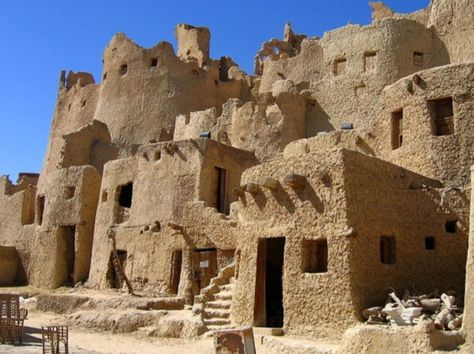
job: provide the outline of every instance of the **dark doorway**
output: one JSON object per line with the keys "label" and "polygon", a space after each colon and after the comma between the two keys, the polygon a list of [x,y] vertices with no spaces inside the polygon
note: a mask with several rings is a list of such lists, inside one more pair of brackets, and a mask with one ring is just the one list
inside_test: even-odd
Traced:
{"label": "dark doorway", "polygon": [[119,197],[119,206],[126,208],[131,208],[133,195],[133,183],[131,182],[127,184],[119,187],[120,188]]}
{"label": "dark doorway", "polygon": [[193,294],[198,295],[203,288],[207,287],[210,283],[211,279],[217,276],[217,253],[216,249],[198,249],[193,251],[193,257],[192,261],[193,269]]}
{"label": "dark doorway", "polygon": [[182,266],[182,252],[181,250],[177,250],[173,252],[172,257],[172,262],[171,275],[170,284],[171,292],[174,294],[178,294],[179,285]]}
{"label": "dark doorway", "polygon": [[75,252],[76,234],[76,229],[74,225],[70,226],[61,226],[60,229],[58,243],[58,250],[59,252],[58,259],[60,266],[57,268],[62,269],[61,276],[63,285],[70,286],[74,285]]}
{"label": "dark doorway", "polygon": [[283,303],[283,286],[282,281],[283,275],[284,255],[285,237],[260,239],[258,245],[256,290],[255,297],[254,320],[255,326],[280,328],[283,327],[284,314]]}
{"label": "dark doorway", "polygon": [[215,167],[216,180],[217,182],[216,189],[216,208],[220,213],[229,214],[229,207],[227,201],[227,172],[224,168]]}
{"label": "dark doorway", "polygon": [[123,276],[120,271],[125,271],[127,258],[127,251],[123,250],[117,250],[118,259],[116,260],[112,251],[109,264],[108,278],[109,284],[111,288],[115,288],[119,289],[122,287],[124,280]]}

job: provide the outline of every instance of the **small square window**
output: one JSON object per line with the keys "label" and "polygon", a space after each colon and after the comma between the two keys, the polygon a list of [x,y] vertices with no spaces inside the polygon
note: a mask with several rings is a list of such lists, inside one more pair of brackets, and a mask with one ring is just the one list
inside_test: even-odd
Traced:
{"label": "small square window", "polygon": [[365,72],[374,70],[376,69],[376,65],[377,55],[375,52],[370,52],[365,54],[364,55],[364,70]]}
{"label": "small square window", "polygon": [[385,264],[389,264],[392,265],[396,263],[396,242],[395,237],[391,236],[381,236],[380,241],[380,257],[381,263]]}
{"label": "small square window", "polygon": [[414,52],[413,55],[413,64],[416,66],[423,66],[424,62],[424,53],[420,52]]}
{"label": "small square window", "polygon": [[75,193],[75,187],[73,186],[69,186],[65,188],[65,198],[68,199],[72,199],[74,197]]}
{"label": "small square window", "polygon": [[337,59],[334,63],[334,65],[333,72],[335,76],[343,75],[345,73],[346,69],[346,65],[347,61],[345,58],[340,58],[342,59]]}
{"label": "small square window", "polygon": [[157,67],[158,65],[158,58],[152,58],[150,62],[150,67]]}
{"label": "small square window", "polygon": [[326,239],[321,239],[319,240],[303,240],[302,259],[302,268],[305,273],[324,273],[328,271],[328,244]]}
{"label": "small square window", "polygon": [[450,220],[452,221],[447,221],[445,225],[445,229],[447,233],[451,233],[453,234],[457,232],[457,220]]}
{"label": "small square window", "polygon": [[435,241],[435,237],[431,236],[427,237],[425,237],[425,249],[428,250],[434,250],[435,248],[436,243]]}
{"label": "small square window", "polygon": [[128,70],[128,66],[127,64],[123,64],[122,66],[121,64],[120,71],[120,75],[125,76],[123,75],[127,74]]}
{"label": "small square window", "polygon": [[159,150],[157,151],[155,151],[153,155],[153,160],[156,161],[160,160],[161,156],[161,151]]}

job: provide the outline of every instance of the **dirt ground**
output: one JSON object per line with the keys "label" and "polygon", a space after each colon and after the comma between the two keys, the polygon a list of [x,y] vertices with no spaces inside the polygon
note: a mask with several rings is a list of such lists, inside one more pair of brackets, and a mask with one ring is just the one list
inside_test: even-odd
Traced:
{"label": "dirt ground", "polygon": [[[191,342],[187,342],[177,339],[166,339],[147,337],[138,333],[132,334],[114,334],[107,332],[95,332],[91,330],[79,328],[71,326],[69,332],[69,350],[73,353],[159,353],[167,354],[170,353],[213,353],[213,342],[211,338]],[[35,311],[30,313],[29,317],[25,323],[25,328],[24,343],[22,346],[0,345],[0,353],[41,353],[42,348],[41,329],[41,325],[61,324],[65,322],[63,318],[59,315]]]}
{"label": "dirt ground", "polygon": [[[110,332],[100,332],[82,328],[71,326],[69,330],[69,352],[77,354],[113,353],[116,354],[121,353],[128,354],[141,353],[139,354],[152,353],[168,354],[177,353],[215,353],[212,338],[208,338],[191,341],[186,341],[179,339],[170,339],[151,337],[139,332],[128,334],[113,334]],[[56,324],[62,324],[67,322],[63,316],[51,313],[46,313],[38,311],[31,311],[25,323],[25,327],[24,342],[22,346],[16,345],[5,345],[0,344],[0,353],[41,353],[42,347],[41,326]],[[260,337],[256,337],[255,342],[259,354],[269,354],[273,352],[260,344]]]}

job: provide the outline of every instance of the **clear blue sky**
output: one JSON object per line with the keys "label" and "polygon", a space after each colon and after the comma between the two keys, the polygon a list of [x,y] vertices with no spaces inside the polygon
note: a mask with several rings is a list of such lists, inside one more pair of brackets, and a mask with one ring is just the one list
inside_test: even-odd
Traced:
{"label": "clear blue sky", "polygon": [[[242,0],[231,2],[203,0],[82,0],[78,1],[58,0],[6,0],[1,3],[0,19],[0,175],[8,174],[15,181],[19,171],[39,172],[43,162],[57,91],[59,73],[61,69],[92,72],[97,81],[100,76],[102,51],[115,32],[124,32],[141,46],[150,47],[162,40],[175,44],[173,32],[175,24],[184,23],[209,27],[211,31],[211,55],[214,59],[224,55],[231,56],[245,71],[252,72],[253,58],[263,41],[272,38],[281,38],[285,22],[291,21],[295,32],[319,37],[326,31],[351,23],[369,24],[371,11],[367,0],[332,0],[328,1],[308,0],[283,1],[279,0]],[[430,0],[387,0],[384,2],[398,12],[410,12],[427,6]]]}

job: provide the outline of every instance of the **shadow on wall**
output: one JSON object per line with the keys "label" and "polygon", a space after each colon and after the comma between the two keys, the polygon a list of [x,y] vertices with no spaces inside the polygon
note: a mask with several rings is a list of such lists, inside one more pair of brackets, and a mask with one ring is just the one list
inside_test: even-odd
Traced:
{"label": "shadow on wall", "polygon": [[23,263],[19,253],[15,247],[4,246],[0,246],[0,286],[17,286],[26,285],[28,282],[27,277]]}
{"label": "shadow on wall", "polygon": [[324,109],[320,106],[318,102],[314,101],[308,108],[307,118],[306,125],[306,136],[307,138],[315,136],[320,132],[325,132],[334,131],[335,129],[331,122],[330,123],[330,118]]}

